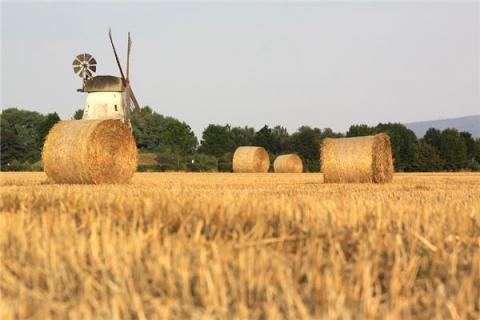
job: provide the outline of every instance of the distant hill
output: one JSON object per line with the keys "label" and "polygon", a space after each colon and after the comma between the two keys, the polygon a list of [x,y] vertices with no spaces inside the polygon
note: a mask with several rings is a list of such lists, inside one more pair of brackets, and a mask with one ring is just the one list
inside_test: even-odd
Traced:
{"label": "distant hill", "polygon": [[438,120],[415,122],[409,123],[405,123],[405,126],[412,130],[416,134],[417,138],[423,137],[426,131],[430,128],[435,128],[441,130],[448,128],[455,128],[460,131],[467,131],[471,133],[475,138],[480,138],[480,115],[472,115],[463,117]]}

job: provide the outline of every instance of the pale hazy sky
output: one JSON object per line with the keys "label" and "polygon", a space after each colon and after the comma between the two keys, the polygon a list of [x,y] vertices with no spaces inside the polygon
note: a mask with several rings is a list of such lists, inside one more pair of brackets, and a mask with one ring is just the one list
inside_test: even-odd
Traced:
{"label": "pale hazy sky", "polygon": [[198,136],[209,123],[240,125],[284,125],[291,133],[302,124],[344,131],[353,123],[373,124],[389,121],[407,122],[480,114],[480,2],[371,2],[239,3],[232,2],[178,3],[131,2],[87,3],[26,3],[2,2],[1,7],[1,108],[15,106],[45,113],[56,111],[63,118],[69,118],[77,108],[83,107],[84,94],[75,92],[81,85],[81,79],[73,73],[71,63],[77,54],[85,51],[92,54],[99,63],[97,74],[118,74],[107,35],[110,25],[122,59],[125,55],[127,30],[132,32],[131,83],[141,105],[149,105],[160,113],[176,117],[190,124]]}

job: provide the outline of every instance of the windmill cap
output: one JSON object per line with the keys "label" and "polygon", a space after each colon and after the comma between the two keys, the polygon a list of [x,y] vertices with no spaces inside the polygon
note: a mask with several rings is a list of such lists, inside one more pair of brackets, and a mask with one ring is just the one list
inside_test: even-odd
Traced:
{"label": "windmill cap", "polygon": [[86,81],[83,91],[86,92],[122,92],[126,89],[123,83],[122,78],[108,75],[98,75],[91,78]]}

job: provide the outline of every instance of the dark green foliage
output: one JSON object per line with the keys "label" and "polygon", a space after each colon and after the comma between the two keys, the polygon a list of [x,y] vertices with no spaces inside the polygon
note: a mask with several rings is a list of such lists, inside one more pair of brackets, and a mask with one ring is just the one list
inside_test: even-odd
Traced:
{"label": "dark green foliage", "polygon": [[417,140],[415,133],[400,123],[385,123],[387,124],[379,123],[376,128],[376,132],[379,133],[383,132],[389,135],[391,143],[395,169],[397,171],[410,171],[414,170],[415,147]]}
{"label": "dark green foliage", "polygon": [[21,159],[26,152],[27,152],[27,148],[24,144],[20,142],[18,136],[14,131],[5,129],[2,125],[0,134],[1,138],[1,154],[0,152],[1,160],[1,164],[2,172],[9,169],[5,166],[12,165],[13,161],[19,162],[17,159]]}
{"label": "dark green foliage", "polygon": [[218,171],[223,172],[231,172],[233,171],[232,164],[233,157],[233,153],[230,152],[223,155],[223,156],[218,159]]}
{"label": "dark green foliage", "polygon": [[333,132],[333,130],[329,128],[326,128],[321,131],[320,137],[322,141],[325,138],[341,138],[345,136],[341,133],[337,133]]}
{"label": "dark green foliage", "polygon": [[480,164],[480,138],[477,138],[475,141],[475,146],[476,144],[475,151],[475,158],[476,162]]}
{"label": "dark green foliage", "polygon": [[73,116],[73,120],[81,120],[83,116],[84,111],[83,109],[80,109],[76,110]]}
{"label": "dark green foliage", "polygon": [[136,141],[137,147],[141,150],[152,151],[156,151],[160,148],[161,142],[161,136],[164,129],[164,116],[156,113],[149,107],[147,106],[140,111],[145,123],[141,124],[134,112],[131,118],[132,131]]}
{"label": "dark green foliage", "polygon": [[159,171],[171,171],[186,170],[183,166],[183,161],[179,161],[176,155],[170,150],[166,149],[159,152],[158,153],[157,160],[159,168]]}
{"label": "dark green foliage", "polygon": [[256,146],[260,146],[265,148],[269,154],[273,153],[276,148],[274,137],[272,131],[273,130],[266,125],[265,126],[255,133],[254,140],[254,145]]}
{"label": "dark green foliage", "polygon": [[57,113],[49,113],[45,118],[39,126],[38,130],[39,134],[39,137],[43,146],[43,143],[50,130],[55,124],[61,120]]}
{"label": "dark green foliage", "polygon": [[32,172],[36,172],[43,171],[43,168],[40,161],[33,163],[29,162],[31,161],[21,162],[17,160],[14,160],[12,161],[6,165],[1,167],[2,171],[15,171]]}
{"label": "dark green foliage", "polygon": [[137,167],[137,171],[140,172],[155,172],[162,171],[162,169],[160,165],[158,164],[148,164],[150,165],[143,164],[139,164]]}
{"label": "dark green foliage", "polygon": [[198,153],[191,156],[185,158],[186,167],[188,171],[197,172],[210,172],[217,171],[217,158],[213,156],[200,153]]}
{"label": "dark green foliage", "polygon": [[318,172],[320,169],[320,149],[321,137],[322,133],[320,129],[316,128],[312,128],[308,126],[302,126],[293,134],[291,136],[290,142],[292,151],[298,154],[302,160],[304,167],[304,171],[309,172]]}
{"label": "dark green foliage", "polygon": [[456,170],[461,169],[466,167],[468,163],[467,151],[467,147],[465,141],[456,129],[444,129],[441,134],[440,149],[440,154],[445,162],[445,169],[450,170]]}
{"label": "dark green foliage", "polygon": [[229,125],[223,126],[211,124],[203,131],[201,144],[198,151],[208,155],[212,155],[218,158],[219,157],[232,150],[234,145],[234,141],[232,135],[231,129]]}
{"label": "dark green foliage", "polygon": [[2,166],[15,160],[22,162],[28,161],[35,162],[40,159],[43,138],[40,134],[40,128],[45,121],[45,117],[37,112],[26,111],[15,108],[4,109],[0,116],[1,118],[1,150],[1,162]]}
{"label": "dark green foliage", "polygon": [[255,134],[255,130],[254,128],[245,126],[246,127],[233,127],[231,130],[232,137],[233,141],[233,146],[231,150],[232,152],[237,148],[241,146],[252,146],[254,143]]}
{"label": "dark green foliage", "polygon": [[366,136],[375,134],[376,132],[374,127],[369,127],[369,126],[365,124],[362,124],[358,125],[354,125],[350,126],[349,130],[347,131],[346,136],[349,137]]}
{"label": "dark green foliage", "polygon": [[472,136],[471,133],[463,131],[459,133],[465,142],[468,161],[472,161],[475,157],[476,148],[476,144],[475,141]]}
{"label": "dark green foliage", "polygon": [[422,140],[424,140],[422,141],[429,144],[432,146],[433,146],[439,150],[440,150],[441,140],[441,131],[435,128],[429,128],[425,134]]}
{"label": "dark green foliage", "polygon": [[426,143],[422,142],[415,145],[415,160],[412,168],[416,171],[427,172],[438,171],[443,168],[444,162],[440,156],[438,150],[433,146]]}
{"label": "dark green foliage", "polygon": [[289,153],[291,148],[291,145],[290,136],[286,128],[285,128],[281,126],[276,126],[271,130],[272,136],[272,154],[276,154]]}
{"label": "dark green foliage", "polygon": [[131,121],[133,134],[136,140],[138,149],[149,151],[159,152],[175,157],[175,168],[181,169],[181,159],[185,156],[195,152],[198,142],[192,130],[186,123],[170,117],[165,117],[155,112],[147,106],[140,111],[143,118],[143,124],[133,113]]}
{"label": "dark green foliage", "polygon": [[280,126],[276,126],[273,128],[271,128],[266,125],[254,134],[253,145],[258,146],[264,147],[270,155],[285,153],[289,152],[291,140],[289,134],[286,128]]}
{"label": "dark green foliage", "polygon": [[476,143],[474,139],[471,134],[471,133],[463,131],[464,132],[460,132],[460,136],[464,139],[466,147],[467,159],[466,167],[474,170],[478,169],[479,163],[475,160],[476,152]]}
{"label": "dark green foliage", "polygon": [[195,135],[189,126],[185,122],[181,122],[175,118],[167,117],[165,119],[164,131],[162,132],[161,141],[162,148],[171,150],[176,156],[178,166],[180,166],[180,161],[183,156],[193,154],[197,147],[198,141]]}

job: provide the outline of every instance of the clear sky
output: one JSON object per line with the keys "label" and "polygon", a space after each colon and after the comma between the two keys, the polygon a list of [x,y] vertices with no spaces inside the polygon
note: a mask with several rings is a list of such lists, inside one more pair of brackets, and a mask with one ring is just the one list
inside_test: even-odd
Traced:
{"label": "clear sky", "polygon": [[236,3],[205,2],[201,3],[110,2],[106,3],[32,3],[2,2],[1,7],[1,108],[15,106],[45,113],[56,111],[63,118],[70,118],[76,109],[83,106],[85,95],[76,91],[81,85],[81,79],[73,73],[71,63],[77,54],[85,51],[92,54],[98,62],[98,74],[119,74],[107,36],[110,25],[122,60],[125,56],[127,30],[132,32],[131,83],[141,105],[148,105],[158,112],[188,122],[200,138],[202,130],[210,123],[260,127],[264,125],[284,125],[291,133],[302,124],[344,131],[353,123],[375,124],[388,121],[408,122],[480,114],[480,2],[372,2]]}

